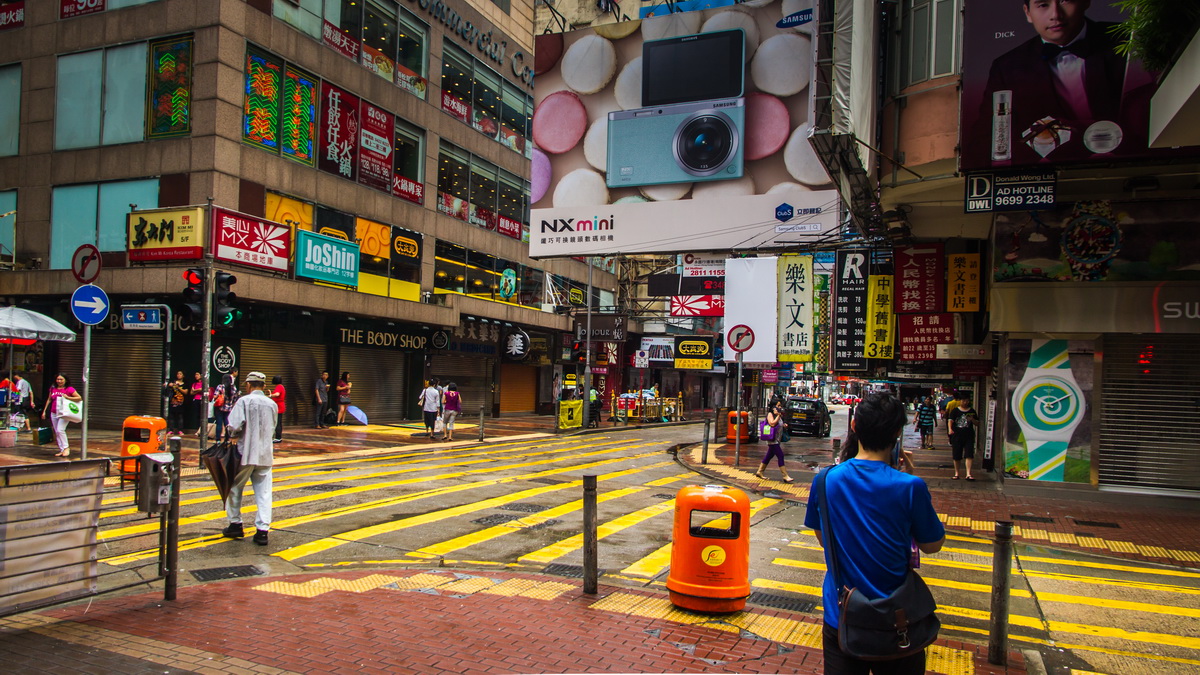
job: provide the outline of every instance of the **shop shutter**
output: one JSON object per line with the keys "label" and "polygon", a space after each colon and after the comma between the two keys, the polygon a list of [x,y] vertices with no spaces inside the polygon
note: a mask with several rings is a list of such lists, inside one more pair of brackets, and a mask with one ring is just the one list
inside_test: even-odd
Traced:
{"label": "shop shutter", "polygon": [[[163,416],[162,384],[164,380],[163,338],[160,333],[137,334],[130,332],[98,333],[92,335],[89,392],[87,402],[89,427],[104,429],[120,429],[126,417],[136,415]],[[81,338],[73,342],[60,344],[58,369],[70,378],[73,386],[82,394],[84,346]],[[44,392],[35,392],[37,402],[42,403]],[[54,373],[47,373],[46,380],[51,384]]]}
{"label": "shop shutter", "polygon": [[1193,335],[1105,335],[1104,341],[1099,468],[1099,481],[1102,486],[1123,486],[1146,492],[1200,491],[1200,473],[1197,469],[1196,455],[1200,440],[1200,416],[1196,415],[1197,384],[1200,380],[1200,350]]}
{"label": "shop shutter", "polygon": [[[300,424],[311,426],[313,412],[312,405],[314,384],[321,371],[327,367],[326,347],[321,345],[252,340],[241,340],[239,359],[239,376],[243,381],[247,372],[260,371],[267,377],[267,393],[273,390],[274,385],[270,384],[275,375],[282,376],[286,392],[286,411],[284,415],[284,426]],[[336,380],[331,372],[331,382]]]}
{"label": "shop shutter", "polygon": [[452,355],[434,355],[432,359],[431,377],[439,378],[443,385],[451,382],[455,383],[462,398],[463,417],[473,417],[477,415],[482,405],[486,414],[490,416],[492,408],[493,360],[484,357]]}
{"label": "shop shutter", "polygon": [[[367,416],[371,424],[396,424],[407,420],[406,412],[413,402],[409,400],[407,388],[407,372],[409,357],[405,352],[342,346],[340,354],[338,373],[331,372],[331,400],[336,403],[336,396],[332,393],[341,371],[349,371],[352,385],[351,395],[352,405],[359,407]],[[415,402],[415,392],[412,397]]]}
{"label": "shop shutter", "polygon": [[500,413],[532,413],[536,411],[537,367],[510,363],[501,363],[499,399]]}

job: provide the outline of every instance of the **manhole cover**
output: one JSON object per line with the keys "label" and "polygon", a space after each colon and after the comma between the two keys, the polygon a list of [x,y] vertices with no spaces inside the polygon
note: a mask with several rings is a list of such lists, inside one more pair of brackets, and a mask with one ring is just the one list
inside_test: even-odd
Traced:
{"label": "manhole cover", "polygon": [[534,504],[516,503],[512,504],[507,504],[499,506],[498,509],[526,513],[536,513],[544,510],[548,507]]}
{"label": "manhole cover", "polygon": [[[543,569],[543,573],[553,575],[574,578],[583,578],[584,571],[582,566],[562,564],[552,564]],[[604,571],[598,571],[598,575],[602,575]]]}
{"label": "manhole cover", "polygon": [[520,516],[509,514],[494,514],[472,521],[472,523],[487,526],[492,526],[520,519]]}
{"label": "manhole cover", "polygon": [[792,597],[758,592],[752,592],[747,601],[748,603],[788,611],[792,611],[806,613],[811,613],[817,607],[815,602]]}
{"label": "manhole cover", "polygon": [[211,581],[225,579],[250,577],[263,575],[264,571],[252,565],[237,566],[213,568],[198,570],[191,570],[190,572],[197,581]]}

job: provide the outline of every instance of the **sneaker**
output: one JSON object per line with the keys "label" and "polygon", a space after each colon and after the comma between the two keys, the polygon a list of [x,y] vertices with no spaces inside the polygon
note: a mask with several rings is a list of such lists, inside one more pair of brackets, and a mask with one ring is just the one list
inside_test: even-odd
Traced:
{"label": "sneaker", "polygon": [[282,442],[281,439],[273,439],[273,443],[277,444]]}
{"label": "sneaker", "polygon": [[257,530],[253,537],[253,542],[258,545],[263,546],[268,545],[268,530]]}
{"label": "sneaker", "polygon": [[243,523],[235,523],[229,525],[222,531],[222,535],[227,538],[240,539],[244,537]]}

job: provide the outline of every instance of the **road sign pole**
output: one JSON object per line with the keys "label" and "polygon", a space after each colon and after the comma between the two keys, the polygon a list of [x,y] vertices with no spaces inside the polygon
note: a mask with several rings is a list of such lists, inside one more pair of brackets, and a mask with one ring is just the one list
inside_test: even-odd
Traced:
{"label": "road sign pole", "polygon": [[83,393],[83,399],[84,403],[82,412],[81,433],[81,459],[86,461],[88,449],[88,435],[89,413],[91,407],[89,395],[90,360],[91,352],[91,336],[92,328],[91,324],[85,324],[84,333],[84,354],[82,375]]}
{"label": "road sign pole", "polygon": [[740,465],[740,438],[743,424],[741,416],[742,408],[743,355],[743,352],[739,351],[736,356],[737,368],[737,384],[735,393],[737,402],[737,408],[735,420],[735,467]]}

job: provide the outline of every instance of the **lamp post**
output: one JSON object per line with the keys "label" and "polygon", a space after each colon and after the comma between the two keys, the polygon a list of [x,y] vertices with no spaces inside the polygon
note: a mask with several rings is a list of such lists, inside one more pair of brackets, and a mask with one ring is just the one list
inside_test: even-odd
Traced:
{"label": "lamp post", "polygon": [[584,403],[582,420],[584,429],[589,429],[591,413],[591,379],[592,375],[591,362],[591,341],[592,333],[591,329],[592,305],[592,276],[593,272],[592,257],[587,257],[586,262],[588,269],[588,281],[586,299],[586,311],[585,336],[584,340],[585,346],[585,359],[583,397]]}

